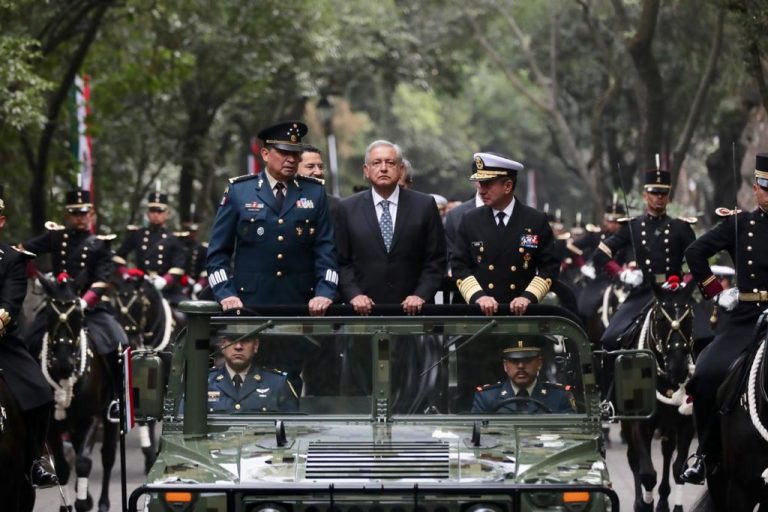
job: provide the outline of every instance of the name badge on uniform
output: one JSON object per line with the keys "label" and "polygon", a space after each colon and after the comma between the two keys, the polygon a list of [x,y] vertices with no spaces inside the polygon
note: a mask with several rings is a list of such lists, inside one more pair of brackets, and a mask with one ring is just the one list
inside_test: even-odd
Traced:
{"label": "name badge on uniform", "polygon": [[521,236],[520,245],[522,247],[534,249],[538,247],[539,243],[539,235],[526,234]]}
{"label": "name badge on uniform", "polygon": [[478,251],[481,254],[476,257],[478,263],[482,262],[482,255],[481,255],[484,251],[484,245],[483,241],[474,241],[472,242],[471,243],[472,247]]}
{"label": "name badge on uniform", "polygon": [[248,211],[258,211],[264,208],[264,203],[260,203],[256,201],[248,203],[244,203],[244,208]]}
{"label": "name badge on uniform", "polygon": [[300,198],[296,203],[297,208],[309,209],[314,208],[314,204],[312,200],[310,199],[304,198]]}
{"label": "name badge on uniform", "polygon": [[219,400],[221,392],[219,391],[208,391],[208,401],[210,402],[214,402]]}

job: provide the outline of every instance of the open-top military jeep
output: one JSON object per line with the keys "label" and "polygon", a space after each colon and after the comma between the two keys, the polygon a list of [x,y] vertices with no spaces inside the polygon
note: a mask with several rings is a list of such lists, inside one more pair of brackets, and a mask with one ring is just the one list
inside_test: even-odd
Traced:
{"label": "open-top military jeep", "polygon": [[[467,315],[471,307],[431,306],[424,311],[442,316],[339,316],[335,305],[326,317],[278,316],[260,309],[261,316],[222,316],[216,303],[188,302],[181,305],[189,320],[188,330],[175,346],[166,393],[158,389],[160,367],[151,354],[138,354],[133,362],[138,416],[163,418],[160,451],[146,483],[131,494],[129,510],[162,511],[325,512],[409,511],[440,512],[589,511],[619,510],[618,498],[610,485],[600,424],[605,418],[596,381],[597,360],[582,329],[561,308],[533,305],[525,317]],[[259,338],[259,348],[254,365],[290,381],[295,408],[250,409],[238,403],[223,413],[210,405],[220,397],[208,389],[210,368],[220,363],[221,333],[228,340]],[[615,362],[615,417],[647,417],[655,407],[655,364],[649,352],[624,351]],[[502,350],[524,343],[538,346],[543,361],[536,381],[547,386],[538,398],[513,396],[493,384],[508,378],[502,366]],[[567,408],[554,411],[546,393],[568,396]],[[495,393],[490,406],[478,411],[477,393]],[[257,391],[267,397],[272,390],[262,387]]]}

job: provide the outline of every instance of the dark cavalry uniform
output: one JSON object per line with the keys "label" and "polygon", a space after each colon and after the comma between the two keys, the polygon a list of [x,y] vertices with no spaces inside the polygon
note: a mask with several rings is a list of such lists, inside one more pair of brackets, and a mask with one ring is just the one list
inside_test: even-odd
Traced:
{"label": "dark cavalry uniform", "polygon": [[53,399],[51,388],[44,378],[39,364],[32,356],[19,336],[18,319],[27,289],[26,262],[35,256],[25,251],[18,250],[0,241],[0,370],[10,389],[22,411],[27,411],[51,403]]}
{"label": "dark cavalry uniform", "polygon": [[[692,273],[706,299],[711,299],[723,289],[709,266],[708,259],[720,251],[727,251],[736,263],[737,283],[739,290],[739,302],[731,313],[719,308],[715,338],[702,352],[697,359],[695,372],[686,389],[694,396],[694,412],[700,436],[706,444],[705,451],[712,454],[711,448],[717,445],[717,412],[716,396],[718,388],[726,378],[730,366],[742,352],[751,348],[753,343],[753,331],[759,316],[768,306],[768,214],[759,208],[751,212],[735,213],[726,209],[718,209],[718,214],[725,217],[719,224],[696,240],[686,251],[685,255]],[[738,241],[736,237],[736,224],[738,224]]]}
{"label": "dark cavalry uniform", "polygon": [[[37,254],[51,253],[51,262],[54,275],[65,272],[74,280],[76,293],[88,302],[88,308],[85,312],[85,323],[89,331],[90,338],[97,353],[103,355],[115,352],[120,344],[127,344],[127,337],[109,310],[108,302],[102,300],[102,295],[106,293],[114,265],[110,243],[114,235],[97,236],[87,231],[71,229],[52,222],[48,222],[44,233],[23,243],[24,248]],[[42,340],[46,326],[44,321],[36,321],[32,323],[27,341],[33,354],[38,354],[42,346]],[[38,315],[37,319],[43,318]]]}
{"label": "dark cavalry uniform", "polygon": [[239,390],[237,390],[225,366],[221,368],[215,368],[210,371],[208,377],[208,409],[210,413],[243,413],[266,412],[298,412],[298,397],[288,381],[285,373],[273,370],[251,366]]}
{"label": "dark cavalry uniform", "polygon": [[560,264],[555,253],[552,232],[545,214],[527,206],[516,200],[512,214],[506,226],[499,228],[490,206],[484,206],[465,212],[460,222],[450,263],[452,274],[463,297],[471,305],[480,297],[486,295],[493,297],[500,303],[507,303],[520,296],[528,298],[534,303],[539,302],[549,290],[552,280],[557,278]]}
{"label": "dark cavalry uniform", "polygon": [[612,318],[601,340],[602,344],[609,350],[620,349],[621,343],[620,336],[626,331],[641,311],[653,298],[651,283],[663,284],[670,275],[682,276],[683,253],[687,246],[696,239],[691,226],[697,220],[691,218],[675,219],[665,215],[656,217],[647,213],[639,217],[621,220],[622,225],[619,231],[600,244],[594,258],[595,266],[600,269],[604,268],[613,276],[619,275],[620,267],[613,257],[622,250],[631,250],[633,244],[630,235],[630,223],[631,232],[634,237],[634,247],[638,252],[635,259],[637,266],[643,273],[643,281],[641,285],[631,290],[628,297]]}
{"label": "dark cavalry uniform", "polygon": [[286,190],[282,208],[278,209],[275,196],[264,171],[258,175],[248,175],[230,179],[230,184],[224,194],[213,225],[208,248],[208,280],[218,301],[231,296],[238,296],[245,305],[270,304],[305,304],[316,295],[334,299],[338,282],[338,269],[335,256],[333,226],[328,212],[326,191],[317,179],[297,175],[294,179],[286,183]]}
{"label": "dark cavalry uniform", "polygon": [[[537,381],[529,397],[546,405],[552,413],[575,413],[574,396],[560,384]],[[506,399],[517,396],[510,380],[506,379],[497,383],[483,386],[475,392],[471,412],[476,413],[492,412],[498,403]],[[547,411],[534,403],[522,399],[501,407],[497,412],[502,413],[515,413],[534,414],[547,413]]]}
{"label": "dark cavalry uniform", "polygon": [[186,253],[186,261],[183,268],[191,283],[197,282],[200,278],[207,276],[206,265],[208,244],[192,238],[188,235],[178,237],[181,241]]}

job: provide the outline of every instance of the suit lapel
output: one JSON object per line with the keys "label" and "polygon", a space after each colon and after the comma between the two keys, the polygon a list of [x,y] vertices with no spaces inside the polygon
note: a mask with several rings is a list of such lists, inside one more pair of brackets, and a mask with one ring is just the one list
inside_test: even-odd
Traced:
{"label": "suit lapel", "polygon": [[256,185],[256,194],[258,198],[278,215],[280,213],[277,209],[275,197],[273,192],[270,187],[269,181],[263,171],[259,176]]}
{"label": "suit lapel", "polygon": [[370,189],[363,193],[360,198],[362,202],[361,206],[363,213],[363,215],[370,226],[371,232],[376,233],[375,237],[382,252],[386,253],[386,249],[384,243],[374,204],[371,190]]}
{"label": "suit lapel", "polygon": [[225,367],[220,370],[220,376],[224,377],[216,382],[222,393],[234,400],[238,402],[238,393],[234,386],[230,377]]}
{"label": "suit lapel", "polygon": [[286,196],[284,200],[282,211],[280,212],[280,216],[283,217],[294,207],[295,207],[300,195],[301,189],[299,185],[297,180],[291,180],[286,183]]}
{"label": "suit lapel", "polygon": [[[398,205],[396,207],[397,212],[394,229],[392,243],[390,249],[390,253],[393,251],[398,241],[401,237],[400,233],[404,230],[410,215],[412,206],[410,199],[404,188],[399,191]],[[382,245],[383,243],[383,236],[382,238]]]}

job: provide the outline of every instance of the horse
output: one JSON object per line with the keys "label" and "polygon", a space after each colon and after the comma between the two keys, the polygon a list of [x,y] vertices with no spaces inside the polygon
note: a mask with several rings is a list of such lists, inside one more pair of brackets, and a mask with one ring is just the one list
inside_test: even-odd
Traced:
{"label": "horse", "polygon": [[22,413],[2,376],[0,374],[0,458],[3,462],[0,466],[0,501],[8,510],[23,511],[32,511],[35,503],[35,491],[27,475],[31,462],[25,448],[26,444],[26,434]]}
{"label": "horse", "polygon": [[[660,512],[668,511],[671,488],[669,481],[671,463],[674,481],[678,486],[683,485],[680,475],[685,466],[691,442],[695,432],[692,415],[692,406],[685,391],[685,384],[692,374],[693,364],[692,354],[693,344],[693,303],[691,295],[695,287],[680,285],[678,280],[670,279],[663,287],[653,283],[654,300],[643,312],[642,328],[633,343],[635,348],[651,350],[656,357],[657,379],[657,410],[651,418],[643,421],[622,421],[622,431],[627,441],[627,458],[634,477],[635,489],[635,511],[653,511],[653,490],[657,483],[657,474],[651,456],[651,445],[655,430],[660,430],[663,461],[663,472],[658,490],[659,497],[656,510]],[[682,505],[679,497],[673,508],[674,512],[682,512]],[[676,456],[673,463],[671,458],[676,451]]]}
{"label": "horse", "polygon": [[89,344],[84,324],[84,315],[79,298],[72,289],[73,281],[65,274],[60,274],[55,282],[42,275],[39,279],[45,293],[44,319],[47,325],[40,356],[43,373],[53,388],[55,401],[54,419],[49,430],[48,441],[54,457],[54,464],[60,483],[66,486],[70,475],[70,468],[64,456],[61,434],[68,431],[75,454],[75,471],[77,476],[75,509],[79,512],[90,510],[93,506],[93,499],[88,490],[88,479],[92,464],[91,456],[99,423],[103,424],[103,436],[101,453],[103,472],[101,493],[98,502],[99,512],[109,511],[109,484],[116,453],[118,425],[106,420],[106,412],[112,397],[111,389],[104,360],[94,355],[93,348]]}
{"label": "horse", "polygon": [[768,510],[768,347],[768,312],[763,312],[756,324],[751,350],[731,366],[732,371],[718,392],[719,400],[732,396],[738,399],[731,403],[720,404],[725,406],[719,419],[721,432],[721,470],[708,472],[707,479],[708,494],[698,510],[718,510],[751,511],[758,503],[761,510]]}
{"label": "horse", "polygon": [[[134,351],[150,350],[165,356],[175,325],[180,321],[174,314],[168,302],[145,276],[144,272],[138,269],[131,269],[113,279],[111,293],[112,301],[116,311],[116,318],[128,337],[130,345]],[[154,432],[156,420],[138,421],[140,441],[145,463],[145,474],[148,473],[156,458],[157,448]]]}

